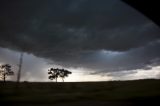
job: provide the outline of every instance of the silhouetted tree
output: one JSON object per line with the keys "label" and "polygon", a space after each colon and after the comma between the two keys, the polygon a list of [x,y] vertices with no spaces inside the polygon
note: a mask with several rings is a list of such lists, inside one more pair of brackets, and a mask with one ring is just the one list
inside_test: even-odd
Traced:
{"label": "silhouetted tree", "polygon": [[11,65],[7,64],[4,64],[0,66],[0,70],[1,68],[0,73],[1,77],[5,83],[6,80],[6,76],[14,75],[14,73],[11,69]]}
{"label": "silhouetted tree", "polygon": [[56,68],[57,69],[51,68],[48,70],[49,77],[47,77],[51,80],[55,79],[57,83],[57,81],[58,77],[62,78],[62,79],[64,83],[64,78],[69,76],[67,75],[73,73],[69,71],[64,69],[60,69]]}
{"label": "silhouetted tree", "polygon": [[55,79],[57,83],[57,79],[59,75],[59,69],[58,68],[56,69],[50,68],[48,71],[49,77],[47,77],[51,80]]}
{"label": "silhouetted tree", "polygon": [[64,83],[64,79],[66,76],[67,78],[69,74],[71,74],[73,73],[69,71],[64,69],[60,69],[60,72],[59,77],[61,77]]}

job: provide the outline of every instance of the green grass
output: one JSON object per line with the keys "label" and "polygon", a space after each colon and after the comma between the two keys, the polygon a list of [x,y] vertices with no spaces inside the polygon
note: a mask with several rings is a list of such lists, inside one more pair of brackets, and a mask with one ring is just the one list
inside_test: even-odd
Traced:
{"label": "green grass", "polygon": [[64,104],[76,102],[78,102],[95,101],[93,102],[99,101],[104,102],[109,101],[130,101],[143,100],[154,99],[160,97],[160,80],[136,80],[134,81],[119,81],[99,82],[76,82],[56,83],[50,83],[24,82],[20,83],[18,87],[17,87],[15,82],[6,82],[4,85],[1,81],[0,84],[0,102],[7,103],[17,103],[46,104]]}

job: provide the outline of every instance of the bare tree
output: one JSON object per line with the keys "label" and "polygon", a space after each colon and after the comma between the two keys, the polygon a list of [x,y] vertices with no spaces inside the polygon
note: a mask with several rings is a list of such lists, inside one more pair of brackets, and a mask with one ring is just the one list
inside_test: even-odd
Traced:
{"label": "bare tree", "polygon": [[57,80],[59,77],[62,78],[62,79],[64,83],[64,78],[67,77],[69,77],[67,76],[73,72],[71,72],[69,71],[64,69],[60,69],[56,68],[57,69],[51,68],[48,70],[49,77],[47,77],[51,80],[54,80],[55,79],[57,83]]}
{"label": "bare tree", "polygon": [[4,64],[0,66],[0,70],[1,68],[0,73],[1,77],[5,83],[6,80],[6,76],[14,75],[14,73],[11,69],[11,65],[7,64]]}

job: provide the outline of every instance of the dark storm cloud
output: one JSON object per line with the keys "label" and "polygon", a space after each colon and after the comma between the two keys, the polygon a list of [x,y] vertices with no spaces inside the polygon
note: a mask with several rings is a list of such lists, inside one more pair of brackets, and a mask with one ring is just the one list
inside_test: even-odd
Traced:
{"label": "dark storm cloud", "polygon": [[[140,68],[144,68],[150,64],[153,64],[153,63],[148,63],[154,60],[159,58],[159,50],[157,40],[160,39],[160,29],[149,20],[131,8],[117,0],[33,0],[13,0],[15,1],[7,0],[1,0],[0,7],[0,35],[1,37],[0,42],[0,46],[6,48],[14,49],[20,51],[31,53],[37,56],[51,59],[58,64],[66,66],[94,68],[95,69],[103,71],[122,70],[128,70]],[[108,54],[103,54],[102,50],[109,51],[111,52]],[[152,48],[151,43],[154,43],[153,47]],[[154,62],[154,64],[158,61]]]}
{"label": "dark storm cloud", "polygon": [[[151,43],[149,44],[143,47],[142,47],[135,49],[130,50],[125,52],[105,52],[98,54],[96,54],[92,57],[94,57],[94,66],[92,62],[93,67],[97,67],[98,68],[102,70],[98,72],[94,72],[91,74],[103,74],[104,72],[115,71],[119,70],[124,71],[140,69],[149,70],[153,68],[155,66],[159,66],[160,64],[160,60],[159,56],[160,52],[160,41],[155,41],[157,42]],[[95,58],[96,57],[98,58]]]}

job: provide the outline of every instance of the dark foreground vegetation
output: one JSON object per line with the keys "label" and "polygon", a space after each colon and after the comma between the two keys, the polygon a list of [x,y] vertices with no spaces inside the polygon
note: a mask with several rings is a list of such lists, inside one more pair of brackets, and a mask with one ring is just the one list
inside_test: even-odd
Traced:
{"label": "dark foreground vegetation", "polygon": [[50,83],[24,82],[20,82],[18,86],[16,82],[5,82],[7,83],[0,82],[0,102],[1,102],[0,106],[12,105],[19,106],[140,106],[145,105],[156,106],[160,106],[160,80],[137,80],[135,81],[120,81],[98,82],[76,82],[54,83]]}

